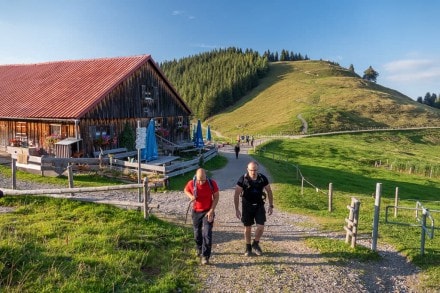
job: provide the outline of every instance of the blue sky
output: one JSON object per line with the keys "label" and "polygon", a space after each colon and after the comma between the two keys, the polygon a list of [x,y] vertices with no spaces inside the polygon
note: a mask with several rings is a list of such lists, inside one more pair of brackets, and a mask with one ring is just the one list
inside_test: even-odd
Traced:
{"label": "blue sky", "polygon": [[376,83],[395,89],[415,99],[429,92],[440,94],[440,39],[438,31],[440,11],[440,1],[434,0],[405,1],[399,0],[276,0],[268,1],[246,0],[53,0],[0,0],[0,64],[36,63],[50,61],[151,54],[157,63],[186,57],[218,48],[236,47],[245,49],[249,48],[262,53],[267,50],[279,52],[283,49],[307,55],[312,59],[333,60],[346,68],[352,63],[359,76],[371,65],[380,74]]}

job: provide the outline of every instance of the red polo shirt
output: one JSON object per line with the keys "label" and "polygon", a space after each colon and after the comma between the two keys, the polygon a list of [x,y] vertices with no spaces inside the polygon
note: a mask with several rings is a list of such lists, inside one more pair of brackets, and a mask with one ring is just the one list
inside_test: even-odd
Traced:
{"label": "red polo shirt", "polygon": [[[195,201],[193,207],[196,212],[206,211],[210,209],[212,204],[213,198],[214,193],[219,191],[217,183],[212,179],[210,179],[213,189],[212,191],[207,179],[202,185],[200,182],[196,181],[197,192],[197,196]],[[189,180],[184,189],[188,191],[192,194],[194,194],[194,186],[193,180]]]}

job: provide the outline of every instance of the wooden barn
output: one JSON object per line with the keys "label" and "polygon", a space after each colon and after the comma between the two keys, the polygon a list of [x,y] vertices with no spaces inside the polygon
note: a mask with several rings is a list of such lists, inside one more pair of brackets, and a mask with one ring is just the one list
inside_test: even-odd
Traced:
{"label": "wooden barn", "polygon": [[32,154],[50,154],[59,157],[92,157],[94,152],[107,149],[125,147],[129,150],[135,150],[135,138],[137,126],[146,127],[152,118],[156,124],[156,133],[161,143],[175,144],[190,142],[190,120],[192,112],[173,87],[149,54],[139,56],[65,61],[18,65],[0,65],[0,151],[6,151],[13,146],[26,149]]}

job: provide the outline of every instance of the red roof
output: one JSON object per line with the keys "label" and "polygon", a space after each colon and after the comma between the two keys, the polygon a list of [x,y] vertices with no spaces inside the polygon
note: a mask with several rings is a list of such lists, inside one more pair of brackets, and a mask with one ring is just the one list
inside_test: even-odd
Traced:
{"label": "red roof", "polygon": [[149,55],[138,55],[140,56],[68,61],[51,62],[35,64],[15,65],[0,65],[0,117],[7,118],[57,118],[62,119],[79,118],[94,106],[122,81],[142,65],[149,61],[154,62]]}

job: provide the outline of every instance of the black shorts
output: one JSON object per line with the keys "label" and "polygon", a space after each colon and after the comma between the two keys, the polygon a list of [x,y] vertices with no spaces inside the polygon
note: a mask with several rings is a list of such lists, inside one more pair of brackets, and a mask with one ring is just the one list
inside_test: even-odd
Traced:
{"label": "black shorts", "polygon": [[242,216],[241,221],[243,222],[244,226],[251,226],[254,224],[264,225],[266,220],[266,213],[265,209],[264,204],[253,204],[243,201],[242,204]]}

